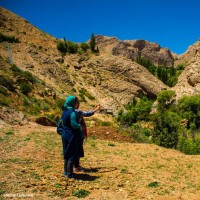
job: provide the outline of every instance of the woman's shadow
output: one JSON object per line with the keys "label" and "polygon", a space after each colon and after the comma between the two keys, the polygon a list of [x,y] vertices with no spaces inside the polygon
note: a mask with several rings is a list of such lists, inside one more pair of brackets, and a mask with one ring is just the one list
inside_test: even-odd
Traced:
{"label": "woman's shadow", "polygon": [[97,168],[92,168],[88,169],[82,174],[83,173],[79,174],[76,174],[76,178],[80,180],[87,181],[93,181],[99,178],[101,176],[94,176],[89,174],[92,173],[96,173],[94,172],[103,173],[114,171],[118,169],[116,167],[106,168],[99,167]]}
{"label": "woman's shadow", "polygon": [[83,174],[76,174],[76,179],[86,181],[93,181],[97,179],[98,178],[100,177],[98,176],[93,176],[85,173]]}

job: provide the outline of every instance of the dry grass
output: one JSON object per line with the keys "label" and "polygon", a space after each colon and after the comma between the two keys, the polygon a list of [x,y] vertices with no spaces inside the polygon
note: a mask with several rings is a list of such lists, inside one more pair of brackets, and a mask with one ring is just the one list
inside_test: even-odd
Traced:
{"label": "dry grass", "polygon": [[166,200],[170,199],[198,200],[200,196],[200,156],[187,156],[177,151],[159,147],[155,145],[126,143],[89,138],[84,144],[85,150],[85,157],[81,160],[81,164],[89,170],[85,173],[77,174],[77,180],[73,181],[66,180],[63,175],[62,147],[60,137],[54,132],[54,128],[30,126],[25,127],[1,128],[1,167],[1,199],[6,199],[10,194],[16,197],[11,199],[18,199],[17,195],[26,195],[27,199],[78,199],[72,195],[74,191],[85,190],[91,193],[84,199],[94,199],[98,200],[107,199],[153,199]]}

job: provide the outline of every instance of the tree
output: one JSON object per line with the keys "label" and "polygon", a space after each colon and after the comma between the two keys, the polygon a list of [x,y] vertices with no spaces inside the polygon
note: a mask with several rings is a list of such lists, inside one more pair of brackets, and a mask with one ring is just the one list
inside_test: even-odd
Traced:
{"label": "tree", "polygon": [[61,41],[57,44],[57,48],[60,52],[65,53],[67,52],[67,49],[65,45],[65,42]]}
{"label": "tree", "polygon": [[166,112],[159,112],[154,115],[154,125],[153,138],[153,142],[161,146],[169,148],[176,148],[179,140],[178,133],[180,126],[180,117],[176,113],[168,111],[164,111]]}
{"label": "tree", "polygon": [[59,41],[57,45],[57,49],[62,53],[64,53],[64,54],[68,52],[69,53],[73,53],[71,54],[77,53],[78,49],[78,45],[75,43],[71,41],[66,41],[64,37],[64,41]]}
{"label": "tree", "polygon": [[161,91],[158,95],[157,99],[158,101],[158,110],[162,112],[169,108],[170,106],[173,102],[173,97],[175,96],[175,92],[171,90],[165,90]]}
{"label": "tree", "polygon": [[70,41],[66,41],[65,43],[67,50],[67,52],[74,54],[77,53],[78,49],[78,45],[75,43]]}
{"label": "tree", "polygon": [[130,102],[126,105],[124,106],[126,110],[126,112],[121,111],[118,113],[117,120],[122,125],[130,126],[135,123],[142,120],[146,121],[150,120],[148,118],[150,111],[151,113],[152,101],[148,99],[148,98],[144,96],[143,98],[142,96],[140,100],[138,100],[134,97],[132,100],[132,102]]}
{"label": "tree", "polygon": [[84,52],[88,51],[86,50],[90,48],[88,44],[86,43],[81,43],[81,47]]}
{"label": "tree", "polygon": [[182,97],[179,101],[178,106],[179,113],[183,118],[188,120],[188,128],[196,129],[196,130],[200,128],[200,95],[198,94],[199,95],[190,96],[186,96]]}
{"label": "tree", "polygon": [[92,52],[95,52],[95,49],[96,43],[94,34],[92,33],[90,41],[90,48]]}

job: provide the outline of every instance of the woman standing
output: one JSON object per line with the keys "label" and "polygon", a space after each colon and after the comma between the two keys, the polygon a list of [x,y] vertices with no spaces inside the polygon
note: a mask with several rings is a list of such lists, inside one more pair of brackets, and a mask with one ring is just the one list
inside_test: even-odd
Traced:
{"label": "woman standing", "polygon": [[64,175],[68,178],[72,178],[74,177],[73,170],[73,165],[75,161],[79,158],[79,145],[81,137],[81,126],[77,121],[76,115],[74,111],[76,104],[79,104],[79,101],[77,97],[73,96],[68,96],[64,104],[64,110],[62,116],[63,125],[62,132],[63,155],[64,157]]}

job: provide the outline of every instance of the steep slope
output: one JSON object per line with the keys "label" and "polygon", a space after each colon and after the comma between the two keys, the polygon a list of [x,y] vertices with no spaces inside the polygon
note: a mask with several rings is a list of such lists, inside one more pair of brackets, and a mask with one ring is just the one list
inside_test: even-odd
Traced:
{"label": "steep slope", "polygon": [[[81,98],[85,95],[83,102],[83,106],[87,107],[99,103],[105,108],[112,108],[114,112],[125,103],[131,100],[133,96],[139,97],[143,94],[147,94],[150,98],[155,98],[159,91],[167,87],[160,81],[149,73],[145,68],[126,58],[119,56],[109,55],[102,51],[99,55],[95,55],[88,52],[82,55],[76,54],[66,55],[64,56],[58,51],[56,46],[58,41],[57,39],[39,30],[20,17],[0,7],[0,17],[1,21],[0,26],[0,32],[4,34],[16,37],[21,42],[9,44],[11,51],[13,63],[17,65],[21,69],[30,72],[44,82],[46,87],[63,98],[70,94],[74,94]],[[3,60],[9,62],[9,55],[7,47],[8,42],[2,42],[0,45],[1,52],[0,54]]]}
{"label": "steep slope", "polygon": [[77,70],[78,77],[83,77],[83,84],[91,94],[97,98],[103,106],[111,108],[115,110],[122,104],[126,104],[132,100],[133,96],[140,97],[145,94],[151,98],[156,98],[156,95],[163,89],[168,87],[152,75],[143,67],[123,57],[118,56],[118,57],[107,54],[95,57],[87,61],[83,61],[80,65],[85,66],[80,69],[82,70]]}
{"label": "steep slope", "polygon": [[178,80],[178,82],[174,88],[172,89],[176,91],[177,97],[178,98],[182,97],[184,95],[190,95],[199,94],[200,92],[200,41],[197,41],[196,43],[189,47],[187,51],[182,55],[179,58],[176,62],[176,64],[179,64],[184,63],[186,66],[185,70],[183,71]]}

